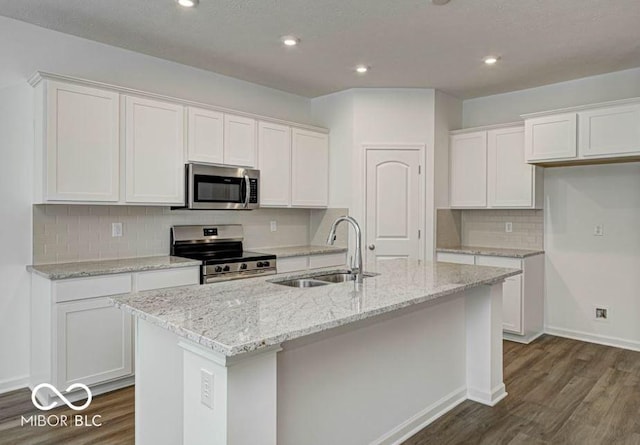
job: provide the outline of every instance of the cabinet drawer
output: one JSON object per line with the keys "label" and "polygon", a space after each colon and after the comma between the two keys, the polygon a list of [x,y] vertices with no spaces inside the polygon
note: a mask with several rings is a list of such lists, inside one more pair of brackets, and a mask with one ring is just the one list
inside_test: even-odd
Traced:
{"label": "cabinet drawer", "polygon": [[277,259],[277,273],[285,273],[304,270],[308,269],[308,264],[309,256],[301,256],[299,257],[291,257],[287,258]]}
{"label": "cabinet drawer", "polygon": [[142,272],[135,274],[136,286],[137,291],[141,291],[180,286],[199,284],[200,276],[199,266],[183,268],[165,270]]}
{"label": "cabinet drawer", "polygon": [[508,268],[518,269],[522,269],[522,261],[519,259],[502,257],[486,256],[476,256],[476,265],[486,266]]}
{"label": "cabinet drawer", "polygon": [[55,302],[61,302],[113,295],[131,292],[131,274],[118,274],[114,275],[56,281],[54,285],[55,291]]}
{"label": "cabinet drawer", "polygon": [[334,266],[346,266],[346,253],[339,253],[337,254],[331,254],[313,255],[309,257],[309,268],[313,269],[318,268]]}
{"label": "cabinet drawer", "polygon": [[443,262],[460,264],[473,265],[475,264],[475,259],[474,255],[462,254],[453,253],[445,252],[439,252],[436,257],[438,262]]}

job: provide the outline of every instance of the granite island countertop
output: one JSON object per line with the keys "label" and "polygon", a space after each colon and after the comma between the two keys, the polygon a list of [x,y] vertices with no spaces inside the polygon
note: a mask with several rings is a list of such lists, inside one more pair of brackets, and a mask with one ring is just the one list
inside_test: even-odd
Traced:
{"label": "granite island countertop", "polygon": [[328,245],[303,245],[301,246],[277,247],[252,249],[250,250],[263,253],[276,255],[277,258],[283,258],[301,256],[317,255],[348,252],[348,248]]}
{"label": "granite island countertop", "polygon": [[475,255],[495,256],[515,258],[524,258],[537,255],[544,254],[544,250],[527,249],[500,248],[473,246],[455,246],[457,247],[437,248],[437,252],[466,254]]}
{"label": "granite island countertop", "polygon": [[115,306],[138,317],[226,356],[235,356],[365,319],[443,297],[477,286],[497,283],[510,276],[521,274],[521,270],[442,263],[423,262],[415,260],[396,259],[367,264],[366,271],[380,274],[366,279],[361,285],[351,282],[301,289],[275,284],[271,280],[312,274],[319,275],[337,268],[327,268],[310,272],[254,278],[213,284],[142,292],[112,297]]}
{"label": "granite island countertop", "polygon": [[143,257],[122,259],[108,260],[85,261],[54,264],[33,265],[27,266],[27,270],[51,280],[58,280],[124,273],[166,269],[197,266],[201,265],[201,261],[173,256],[154,256],[152,257]]}

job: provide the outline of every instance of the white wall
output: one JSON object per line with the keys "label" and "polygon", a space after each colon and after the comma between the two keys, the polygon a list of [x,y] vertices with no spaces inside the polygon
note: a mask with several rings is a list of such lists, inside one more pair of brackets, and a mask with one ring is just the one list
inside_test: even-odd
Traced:
{"label": "white wall", "polygon": [[463,112],[463,124],[464,128],[501,123],[519,121],[521,114],[550,110],[561,108],[640,96],[640,68],[584,78],[545,86],[485,97],[477,98],[464,101]]}
{"label": "white wall", "polygon": [[313,123],[310,118],[310,99],[118,48],[67,35],[6,18],[0,16],[0,136],[0,180],[3,202],[0,212],[1,230],[0,277],[2,285],[0,296],[0,392],[14,386],[21,386],[28,371],[29,303],[28,277],[23,269],[31,260],[32,143],[33,138],[27,134],[32,125],[31,92],[25,80],[37,70],[47,71],[120,85],[304,123]]}
{"label": "white wall", "polygon": [[[546,256],[546,324],[549,332],[640,349],[640,324],[637,317],[640,312],[640,213],[640,165],[635,163],[624,165],[604,165],[545,169],[544,241]],[[640,96],[640,69],[633,69],[525,90],[463,101],[463,125],[469,127],[519,120],[520,114],[565,107]],[[594,307],[597,303],[605,305],[610,309],[609,322],[594,321]],[[595,223],[604,223],[606,235],[597,238],[592,235]]]}
{"label": "white wall", "polygon": [[0,392],[24,386],[27,381],[29,370],[29,321],[30,277],[25,268],[26,264],[31,264],[32,222],[31,200],[33,195],[32,163],[33,151],[29,148],[33,137],[31,122],[33,98],[32,90],[25,82],[18,86],[0,89],[0,191],[2,198],[0,211]]}

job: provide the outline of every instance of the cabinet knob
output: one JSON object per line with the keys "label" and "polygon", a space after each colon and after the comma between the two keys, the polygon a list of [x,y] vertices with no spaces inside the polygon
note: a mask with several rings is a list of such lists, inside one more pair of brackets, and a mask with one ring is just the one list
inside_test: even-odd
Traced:
{"label": "cabinet knob", "polygon": [[368,246],[369,250],[373,250],[371,251],[375,250],[375,244],[371,244]]}

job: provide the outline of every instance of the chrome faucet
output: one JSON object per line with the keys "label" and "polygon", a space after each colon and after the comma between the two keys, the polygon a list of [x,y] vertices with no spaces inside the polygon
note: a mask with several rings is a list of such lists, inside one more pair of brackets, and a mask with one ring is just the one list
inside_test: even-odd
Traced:
{"label": "chrome faucet", "polygon": [[361,242],[361,230],[357,221],[353,218],[349,216],[341,216],[334,221],[327,239],[327,244],[332,245],[334,244],[336,237],[336,229],[339,224],[344,221],[349,223],[354,228],[356,237],[356,245],[355,243],[356,254],[355,258],[351,265],[351,272],[356,275],[358,284],[363,282],[363,268]]}

